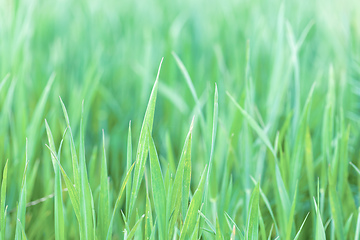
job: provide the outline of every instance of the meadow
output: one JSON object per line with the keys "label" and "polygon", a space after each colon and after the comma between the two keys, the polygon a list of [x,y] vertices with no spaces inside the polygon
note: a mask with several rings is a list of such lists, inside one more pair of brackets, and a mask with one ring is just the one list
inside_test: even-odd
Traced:
{"label": "meadow", "polygon": [[360,2],[356,0],[311,0],[297,1],[229,0],[223,1],[205,0],[165,1],[161,0],[131,1],[99,0],[0,0],[0,239],[221,239],[360,239]]}

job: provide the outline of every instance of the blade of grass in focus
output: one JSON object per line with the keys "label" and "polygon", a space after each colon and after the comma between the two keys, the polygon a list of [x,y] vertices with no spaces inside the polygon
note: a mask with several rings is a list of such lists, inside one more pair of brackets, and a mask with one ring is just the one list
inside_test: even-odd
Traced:
{"label": "blade of grass in focus", "polygon": [[[50,154],[54,170],[55,176],[54,192],[55,192],[54,196],[55,224],[55,239],[57,240],[61,240],[65,239],[65,232],[63,207],[63,203],[61,179],[61,175],[59,167],[56,161],[58,161],[52,156],[54,155]],[[54,152],[56,152],[55,147],[54,139],[49,126],[46,120],[45,119],[45,123],[48,139],[50,149]],[[60,159],[60,155],[58,153],[58,159]]]}
{"label": "blade of grass in focus", "polygon": [[166,228],[167,230],[166,211],[166,198],[164,182],[160,166],[159,161],[154,142],[150,133],[150,130],[148,129],[149,148],[150,160],[151,181],[152,189],[154,200],[155,211],[157,216],[157,220],[159,232],[159,239],[167,239]]}
{"label": "blade of grass in focus", "polygon": [[134,171],[133,178],[132,188],[127,219],[129,220],[131,216],[138,193],[143,176],[145,169],[145,165],[147,157],[148,149],[148,143],[147,138],[148,138],[147,134],[146,127],[149,127],[150,134],[152,131],[154,115],[156,100],[157,95],[158,83],[162,61],[161,62],[158,71],[156,79],[150,97],[146,111],[141,129],[136,156],[136,163]]}

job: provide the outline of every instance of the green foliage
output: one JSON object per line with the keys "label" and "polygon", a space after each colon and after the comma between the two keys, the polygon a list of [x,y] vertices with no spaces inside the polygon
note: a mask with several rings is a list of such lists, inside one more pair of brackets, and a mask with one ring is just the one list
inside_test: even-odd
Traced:
{"label": "green foliage", "polygon": [[359,239],[360,229],[359,197],[360,181],[360,123],[359,104],[360,90],[360,60],[359,1],[333,1],[329,4],[321,0],[289,1],[168,1],[58,0],[47,2],[38,0],[0,1],[0,170],[1,187],[0,208],[0,239],[242,239]]}

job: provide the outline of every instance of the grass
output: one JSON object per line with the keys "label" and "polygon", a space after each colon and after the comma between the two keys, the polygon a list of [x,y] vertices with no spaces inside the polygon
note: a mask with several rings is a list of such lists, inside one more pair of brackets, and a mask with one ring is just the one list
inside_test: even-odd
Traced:
{"label": "grass", "polygon": [[354,0],[325,2],[321,0],[295,2],[267,1],[159,1],[67,0],[47,2],[38,0],[2,0],[0,4],[0,170],[1,187],[0,210],[0,239],[287,239],[359,239],[360,227],[360,163],[359,159],[360,33],[359,2]]}

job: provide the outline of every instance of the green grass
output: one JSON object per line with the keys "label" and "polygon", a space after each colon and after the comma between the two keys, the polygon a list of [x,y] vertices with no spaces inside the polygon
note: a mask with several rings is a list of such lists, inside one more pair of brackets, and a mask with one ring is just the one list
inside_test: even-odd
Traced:
{"label": "green grass", "polygon": [[326,2],[322,0],[290,1],[173,1],[151,0],[147,1],[81,0],[77,1],[5,0],[0,2],[0,167],[1,191],[0,206],[0,239],[286,239],[360,239],[360,112],[360,2],[355,0]]}

